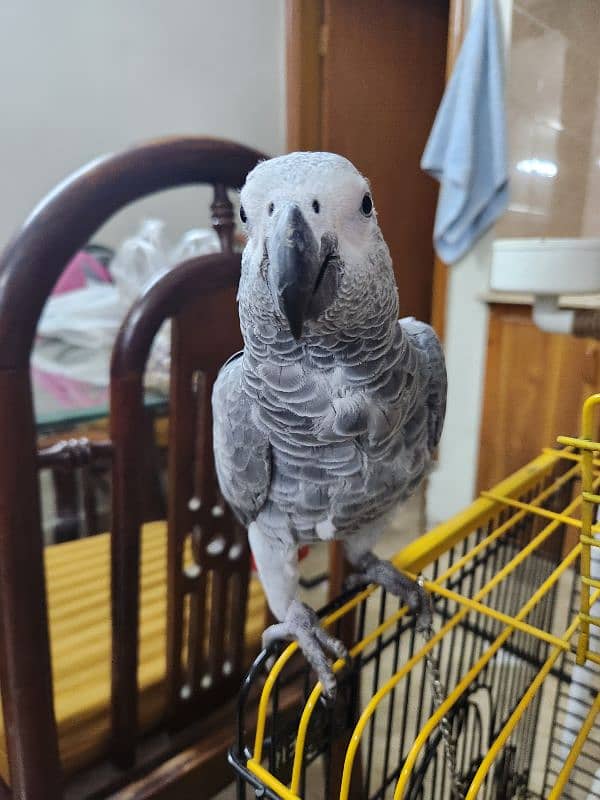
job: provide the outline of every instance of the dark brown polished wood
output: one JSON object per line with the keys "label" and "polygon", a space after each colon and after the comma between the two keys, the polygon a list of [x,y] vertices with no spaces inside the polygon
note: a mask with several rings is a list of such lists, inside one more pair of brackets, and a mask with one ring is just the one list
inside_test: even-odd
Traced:
{"label": "dark brown polished wood", "polygon": [[[113,710],[115,751],[121,764],[132,763],[137,714],[136,700],[139,537],[142,515],[144,486],[134,462],[142,442],[143,372],[154,336],[166,318],[173,318],[172,339],[171,410],[169,436],[168,639],[167,647],[170,718],[176,722],[189,715],[201,695],[204,711],[224,700],[223,683],[215,673],[223,664],[221,654],[227,614],[233,619],[244,620],[248,573],[246,537],[238,537],[240,571],[235,615],[226,606],[224,575],[230,575],[235,562],[226,557],[238,528],[217,495],[212,456],[210,390],[221,364],[242,344],[236,315],[235,294],[240,272],[240,255],[226,254],[197,258],[184,263],[154,284],[134,306],[123,324],[114,348],[111,369],[111,434],[114,445],[113,478],[113,613],[119,624],[113,624]],[[201,690],[201,678],[191,645],[204,643],[204,620],[208,587],[212,590],[209,620],[219,624],[221,629],[209,632],[209,641],[215,663],[209,673],[211,694]],[[225,538],[221,558],[211,558],[200,543],[191,542],[197,562],[198,576],[186,576],[183,566],[183,547],[186,534],[202,527],[203,541],[220,534]],[[242,631],[235,632],[236,651],[226,683],[229,691],[239,683]],[[188,680],[182,674],[182,655],[184,636],[184,597],[190,597],[190,628],[188,634]],[[200,382],[196,376],[201,367],[205,380]],[[197,509],[192,498],[202,503]],[[211,512],[219,508],[219,517]]]}
{"label": "dark brown polished wood", "polygon": [[[62,797],[62,779],[53,707],[38,478],[39,461],[73,456],[66,451],[37,455],[29,369],[30,354],[40,312],[64,266],[106,220],[126,204],[153,192],[194,183],[207,183],[217,187],[213,211],[216,227],[225,250],[231,250],[232,219],[224,187],[240,187],[249,171],[263,155],[234,143],[200,138],[173,138],[151,143],[96,161],[62,184],[39,205],[0,258],[0,514],[0,679],[11,778],[10,796],[24,800],[51,800]],[[135,708],[137,649],[137,598],[141,493],[139,455],[142,451],[141,374],[148,346],[147,323],[139,321],[152,312],[141,302],[128,318],[113,360],[111,426],[115,480],[113,500],[113,719],[115,750],[123,764],[131,760],[134,742],[125,738],[135,731],[135,716],[125,718]],[[189,282],[185,289],[170,288],[169,299],[181,292],[218,290],[219,278],[204,269],[198,283],[184,270]],[[240,262],[231,255],[212,262],[215,274],[225,264],[229,282]],[[176,311],[167,304],[161,307],[163,319]]]}
{"label": "dark brown polished wood", "polygon": [[107,440],[97,442],[84,437],[62,440],[53,445],[38,451],[38,464],[40,468],[53,467],[73,467],[84,466],[100,459],[111,459],[113,450],[112,443]]}

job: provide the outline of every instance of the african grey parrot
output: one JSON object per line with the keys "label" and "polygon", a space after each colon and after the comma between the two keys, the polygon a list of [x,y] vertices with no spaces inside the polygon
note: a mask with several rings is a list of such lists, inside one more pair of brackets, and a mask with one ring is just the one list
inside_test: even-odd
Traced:
{"label": "african grey parrot", "polygon": [[335,697],[336,683],[325,652],[345,658],[345,647],[319,626],[315,612],[297,599],[299,544],[343,538],[346,556],[357,572],[352,583],[376,582],[404,600],[417,615],[417,624],[426,629],[431,624],[431,610],[425,590],[371,552],[396,505],[413,494],[428,470],[442,431],[446,399],[446,374],[442,348],[432,328],[411,318],[398,321],[398,295],[389,251],[379,228],[368,182],[346,158],[327,152],[298,152],[262,162],[250,172],[241,193],[240,215],[247,231],[238,298],[244,350],[229,360],[221,370],[213,389],[214,447],[217,474],[222,494],[248,530],[251,549],[272,612],[280,622],[265,630],[264,644],[276,638],[295,639],[320,678],[326,697]]}

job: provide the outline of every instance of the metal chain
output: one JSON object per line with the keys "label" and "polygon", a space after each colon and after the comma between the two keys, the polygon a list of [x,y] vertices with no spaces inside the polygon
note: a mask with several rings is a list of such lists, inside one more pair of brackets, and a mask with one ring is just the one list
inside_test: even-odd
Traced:
{"label": "metal chain", "polygon": [[[440,728],[444,744],[446,759],[446,767],[452,783],[452,797],[458,800],[463,800],[466,788],[463,784],[457,765],[457,749],[456,740],[453,735],[451,722],[445,713],[440,722]],[[434,653],[434,649],[430,649],[425,656],[426,670],[430,677],[435,709],[437,710],[447,698],[447,691],[441,679],[440,664]],[[434,634],[432,626],[421,632],[427,642],[431,640]],[[423,576],[419,575],[418,582],[423,589],[424,583]]]}

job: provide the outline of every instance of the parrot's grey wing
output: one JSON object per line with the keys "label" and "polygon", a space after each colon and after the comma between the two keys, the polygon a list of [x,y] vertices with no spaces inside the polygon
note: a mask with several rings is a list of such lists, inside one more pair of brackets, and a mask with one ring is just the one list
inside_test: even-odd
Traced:
{"label": "parrot's grey wing", "polygon": [[255,519],[267,496],[271,478],[271,459],[269,442],[265,435],[258,430],[252,419],[251,399],[244,392],[242,386],[242,352],[228,360],[219,373],[215,382],[212,395],[213,419],[213,440],[216,471],[222,494],[240,521],[247,526]]}
{"label": "parrot's grey wing", "polygon": [[440,442],[446,410],[447,386],[447,377],[443,350],[440,342],[433,328],[427,324],[411,318],[406,318],[398,321],[404,332],[408,334],[413,342],[424,355],[428,373],[427,403],[428,411],[428,442],[429,448],[432,452]]}

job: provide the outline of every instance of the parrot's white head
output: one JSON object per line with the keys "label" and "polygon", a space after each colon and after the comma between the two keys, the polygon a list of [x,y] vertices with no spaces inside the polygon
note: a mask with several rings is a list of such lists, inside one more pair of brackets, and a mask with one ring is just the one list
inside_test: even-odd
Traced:
{"label": "parrot's white head", "polygon": [[[301,338],[306,328],[318,330],[320,320],[326,317],[328,331],[338,318],[341,326],[358,313],[371,296],[396,294],[390,255],[379,228],[369,183],[348,160],[336,154],[320,152],[297,152],[262,162],[250,172],[241,193],[240,217],[245,226],[248,238],[243,258],[242,291],[268,297],[272,302],[272,313],[278,322],[288,327],[296,341]],[[379,283],[383,292],[372,291]],[[261,282],[267,291],[259,292]]]}

